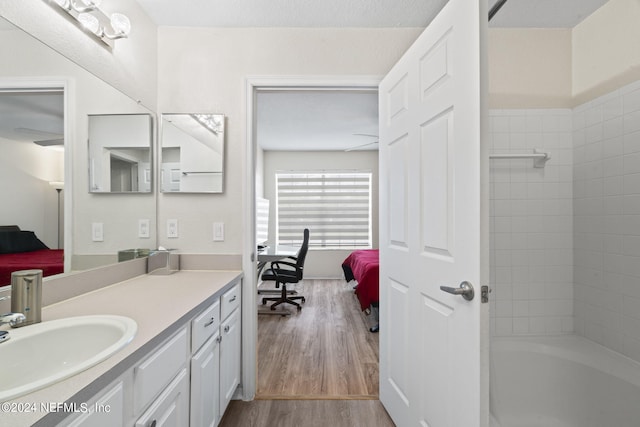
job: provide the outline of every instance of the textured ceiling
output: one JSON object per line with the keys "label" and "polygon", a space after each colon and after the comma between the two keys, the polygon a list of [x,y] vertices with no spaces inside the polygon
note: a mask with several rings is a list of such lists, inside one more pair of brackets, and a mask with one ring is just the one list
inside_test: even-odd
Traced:
{"label": "textured ceiling", "polygon": [[257,97],[257,144],[265,150],[320,150],[377,149],[378,119],[378,98],[377,91],[279,91],[277,92],[260,92]]}
{"label": "textured ceiling", "polygon": [[[413,27],[424,28],[447,0],[226,0],[136,0],[157,25],[171,26],[220,27]],[[492,21],[491,26],[506,27],[562,27],[571,28],[609,0],[509,0]],[[488,0],[489,8],[499,0]]]}
{"label": "textured ceiling", "polygon": [[425,27],[446,0],[181,0],[136,0],[157,25],[209,27]]}

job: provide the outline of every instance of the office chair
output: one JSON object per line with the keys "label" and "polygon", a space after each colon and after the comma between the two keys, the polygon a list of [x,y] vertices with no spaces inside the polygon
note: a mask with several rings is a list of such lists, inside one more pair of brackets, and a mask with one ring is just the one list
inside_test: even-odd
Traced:
{"label": "office chair", "polygon": [[281,287],[281,295],[278,297],[266,297],[262,299],[263,306],[268,301],[275,301],[270,307],[274,311],[279,304],[287,303],[296,306],[299,312],[303,308],[295,300],[299,300],[303,303],[306,301],[304,296],[293,296],[289,295],[286,287],[288,283],[292,284],[299,283],[303,278],[303,270],[309,242],[309,230],[304,228],[304,236],[302,245],[296,257],[290,257],[296,262],[280,261],[275,261],[271,262],[270,266],[262,275],[262,280],[269,281],[276,281],[276,288]]}

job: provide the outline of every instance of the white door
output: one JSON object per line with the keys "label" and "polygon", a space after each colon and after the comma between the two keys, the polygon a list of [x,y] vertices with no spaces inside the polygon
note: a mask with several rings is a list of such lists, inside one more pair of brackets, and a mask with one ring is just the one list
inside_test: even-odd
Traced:
{"label": "white door", "polygon": [[[380,246],[381,254],[380,277],[380,399],[398,426],[453,427],[488,426],[488,304],[481,302],[481,286],[488,284],[486,253],[486,206],[482,199],[486,186],[486,161],[482,160],[481,141],[484,129],[482,115],[484,50],[487,19],[485,0],[450,0],[423,33],[383,80],[379,87],[380,123]],[[475,289],[475,296],[470,302],[461,296],[444,292],[440,287],[458,288],[462,282],[469,282]]]}

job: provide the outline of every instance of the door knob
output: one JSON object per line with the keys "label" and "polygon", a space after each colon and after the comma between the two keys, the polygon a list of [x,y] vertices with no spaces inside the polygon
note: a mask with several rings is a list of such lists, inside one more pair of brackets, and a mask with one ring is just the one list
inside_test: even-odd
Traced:
{"label": "door knob", "polygon": [[468,281],[463,281],[458,288],[448,287],[444,286],[440,286],[440,289],[445,292],[456,295],[461,295],[465,300],[469,301],[473,300],[474,296],[474,289],[472,285]]}

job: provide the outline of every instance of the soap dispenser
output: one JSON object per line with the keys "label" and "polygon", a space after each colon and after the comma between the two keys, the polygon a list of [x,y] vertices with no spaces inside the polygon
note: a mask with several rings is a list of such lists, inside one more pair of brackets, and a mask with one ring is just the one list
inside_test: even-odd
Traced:
{"label": "soap dispenser", "polygon": [[24,326],[41,322],[42,300],[42,283],[43,271],[38,269],[17,271],[11,274],[11,311],[14,313],[22,313],[26,319],[15,326]]}

